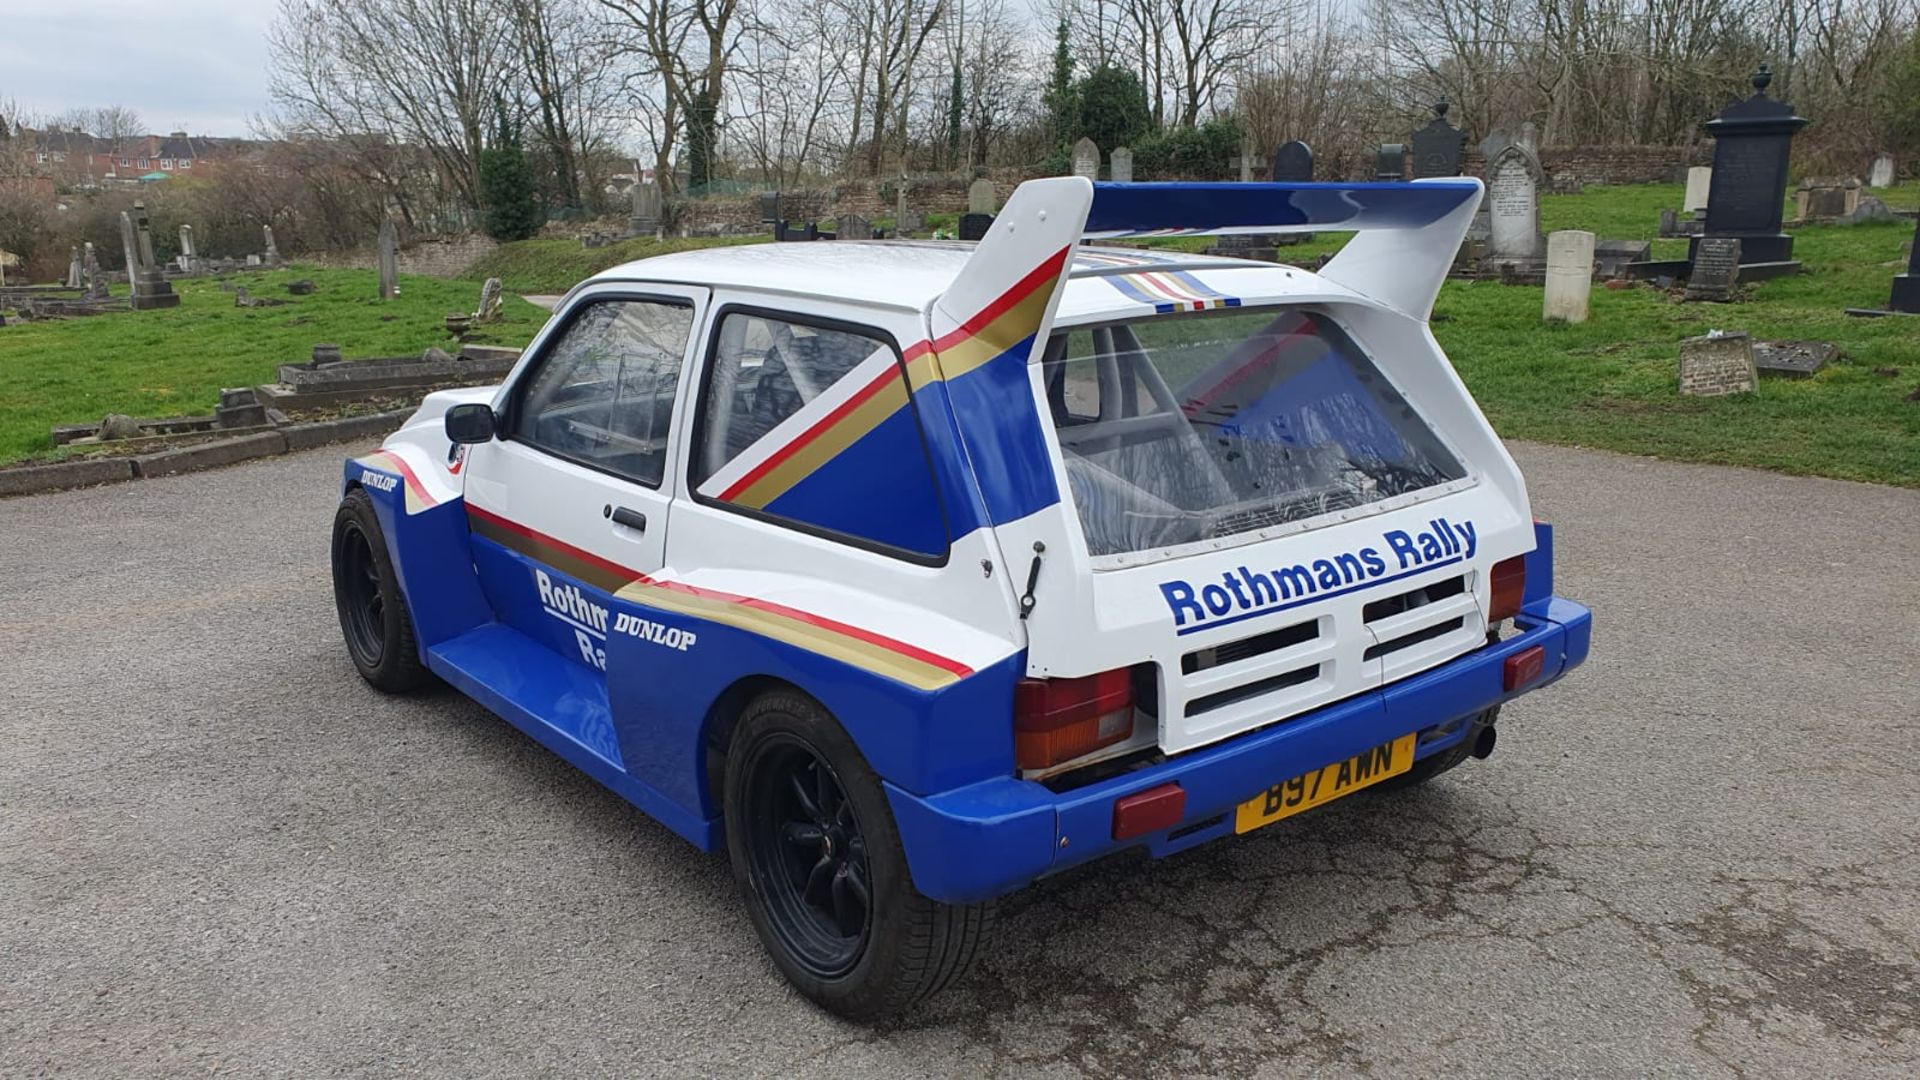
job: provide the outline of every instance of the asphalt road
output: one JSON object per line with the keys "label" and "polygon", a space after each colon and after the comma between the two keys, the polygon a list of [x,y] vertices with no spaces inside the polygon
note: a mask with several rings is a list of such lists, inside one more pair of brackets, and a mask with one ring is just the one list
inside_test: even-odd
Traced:
{"label": "asphalt road", "polygon": [[1163,861],[1117,860],[1034,886],[1007,902],[999,942],[975,977],[897,1027],[868,1031],[827,1018],[784,987],[733,899],[728,872],[457,694],[387,700],[357,681],[339,645],[324,559],[339,453],[315,452],[211,473],[0,504],[0,1075],[798,1075],[1811,1075],[1920,1075],[1920,492],[1523,446],[1538,513],[1560,526],[1560,589],[1596,609],[1594,658],[1566,681],[1507,710],[1496,755],[1410,794],[1364,794],[1258,834]]}

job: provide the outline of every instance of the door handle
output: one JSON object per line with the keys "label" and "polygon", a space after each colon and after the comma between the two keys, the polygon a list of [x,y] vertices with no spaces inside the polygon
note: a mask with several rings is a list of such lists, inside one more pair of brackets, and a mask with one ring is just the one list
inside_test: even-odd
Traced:
{"label": "door handle", "polygon": [[644,514],[626,507],[609,507],[607,515],[614,524],[632,529],[638,532],[644,532],[647,522]]}

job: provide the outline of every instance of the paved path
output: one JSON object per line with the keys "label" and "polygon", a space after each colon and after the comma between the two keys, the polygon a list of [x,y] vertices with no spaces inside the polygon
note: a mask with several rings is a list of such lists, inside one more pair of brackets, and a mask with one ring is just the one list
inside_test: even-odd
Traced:
{"label": "paved path", "polygon": [[1509,710],[1496,756],[1418,792],[1358,797],[1261,833],[1156,864],[1123,859],[1039,884],[1010,900],[998,946],[974,979],[899,1027],[871,1032],[830,1020],[784,989],[734,902],[728,872],[459,696],[387,700],[361,686],[341,653],[324,564],[338,454],[317,452],[212,473],[0,503],[0,988],[0,1075],[751,1074],[791,1076],[1335,1074],[1426,1075],[1917,1075],[1920,976],[1920,492],[1522,446],[1540,515],[1561,525],[1561,588],[1598,611],[1594,660],[1566,682]]}
{"label": "paved path", "polygon": [[549,311],[553,311],[564,297],[560,294],[529,294],[522,297],[526,301]]}

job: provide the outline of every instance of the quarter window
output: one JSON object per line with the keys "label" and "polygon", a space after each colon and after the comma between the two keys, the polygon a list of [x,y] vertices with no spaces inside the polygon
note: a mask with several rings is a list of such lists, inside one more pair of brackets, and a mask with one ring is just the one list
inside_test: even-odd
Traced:
{"label": "quarter window", "polygon": [[683,358],[692,327],[693,312],[689,306],[658,301],[612,300],[592,303],[576,314],[542,358],[526,384],[513,415],[511,437],[570,460],[657,488],[662,480],[667,454],[667,443]]}

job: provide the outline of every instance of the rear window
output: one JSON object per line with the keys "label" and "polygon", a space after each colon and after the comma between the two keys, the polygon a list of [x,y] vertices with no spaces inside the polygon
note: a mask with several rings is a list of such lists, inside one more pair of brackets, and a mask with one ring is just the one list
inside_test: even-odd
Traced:
{"label": "rear window", "polygon": [[1042,365],[1049,407],[1090,551],[1097,555],[1137,552],[1241,534],[1365,505],[1464,478],[1465,469],[1352,339],[1332,321],[1315,313],[1284,309],[1245,310],[1158,317],[1057,333],[1051,340]]}

